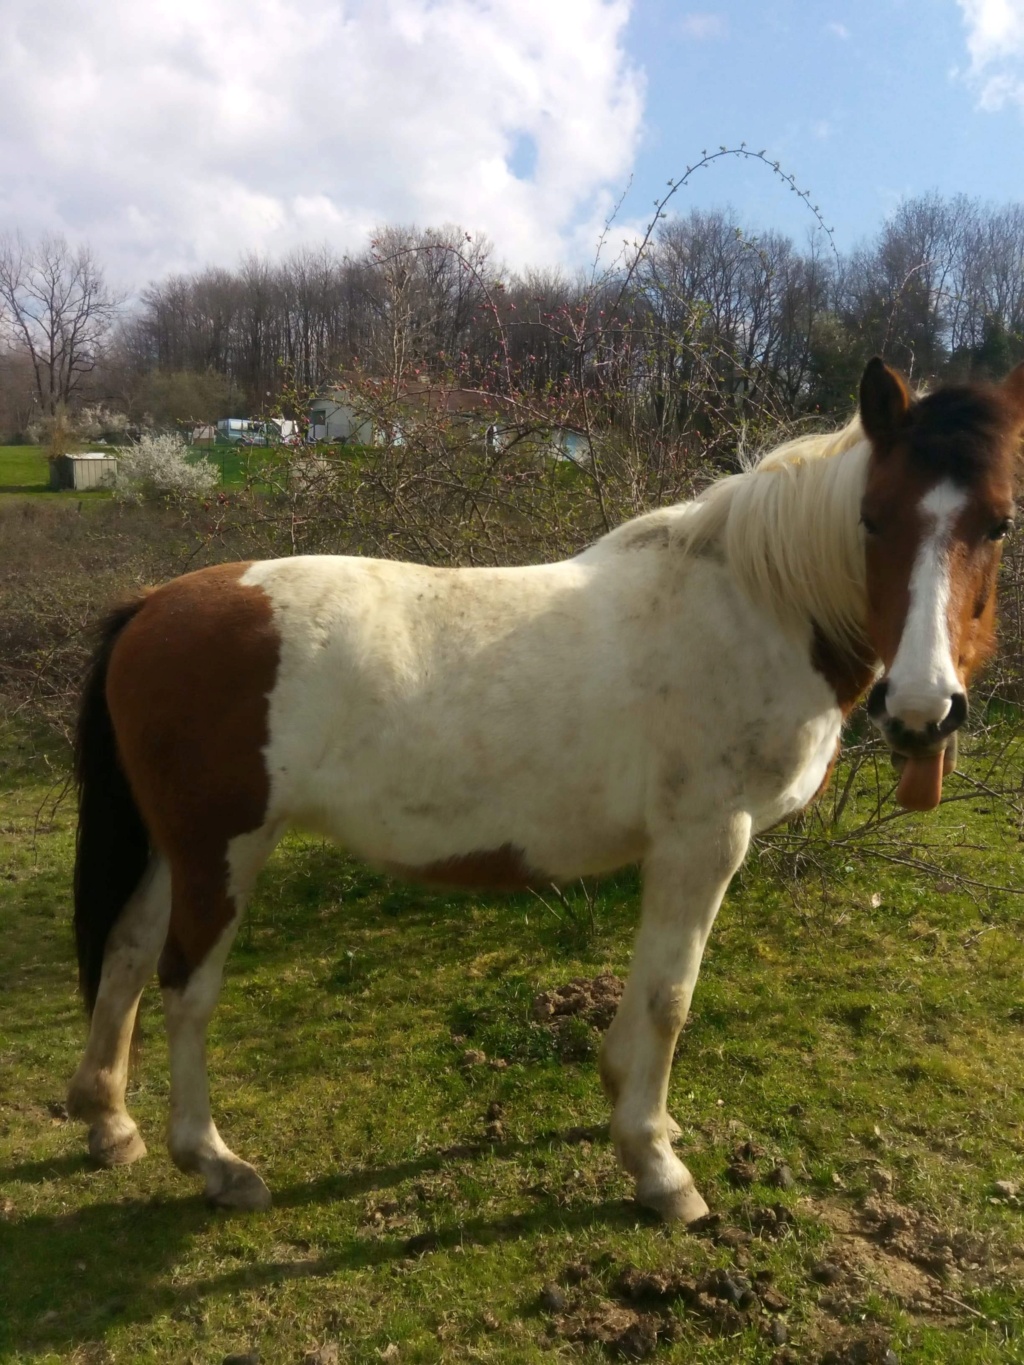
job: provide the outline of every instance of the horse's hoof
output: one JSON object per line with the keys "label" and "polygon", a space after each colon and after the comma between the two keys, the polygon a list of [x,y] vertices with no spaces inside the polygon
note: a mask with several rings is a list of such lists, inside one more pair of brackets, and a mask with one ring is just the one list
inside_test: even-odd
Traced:
{"label": "horse's hoof", "polygon": [[656,1212],[667,1222],[679,1222],[690,1224],[706,1216],[709,1212],[708,1206],[691,1181],[682,1188],[658,1191],[645,1191],[638,1187],[637,1194],[638,1202]]}
{"label": "horse's hoof", "polygon": [[219,1207],[256,1211],[266,1210],[271,1206],[272,1198],[270,1191],[255,1169],[246,1163],[238,1161],[237,1165],[223,1165],[208,1178],[205,1195],[209,1202]]}
{"label": "horse's hoof", "polygon": [[147,1154],[147,1148],[135,1125],[128,1130],[95,1125],[89,1130],[88,1143],[91,1158],[100,1165],[107,1168],[134,1163]]}

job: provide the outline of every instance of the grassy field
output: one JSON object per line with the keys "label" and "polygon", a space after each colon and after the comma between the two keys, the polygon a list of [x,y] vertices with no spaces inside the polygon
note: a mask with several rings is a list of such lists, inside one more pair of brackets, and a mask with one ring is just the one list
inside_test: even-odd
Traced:
{"label": "grassy field", "polygon": [[36,493],[49,491],[49,470],[46,454],[39,446],[0,446],[0,493]]}
{"label": "grassy field", "polygon": [[[54,493],[50,490],[48,460],[44,448],[33,446],[0,446],[0,497],[11,494],[24,495],[48,494],[53,498],[82,498],[83,492]],[[245,484],[252,452],[234,447],[221,446],[209,448],[192,448],[191,455],[193,459],[208,459],[219,468],[221,485],[226,488],[240,488]],[[107,490],[87,490],[87,496],[99,499],[110,497]]]}
{"label": "grassy field", "polygon": [[10,721],[0,736],[0,1359],[29,1362],[217,1362],[258,1352],[261,1362],[542,1362],[649,1358],[665,1362],[1024,1362],[1024,1211],[1015,1187],[1023,1181],[1024,949],[1020,933],[1020,808],[1013,796],[1023,772],[1016,742],[997,730],[973,743],[968,778],[954,777],[936,817],[896,817],[857,834],[878,798],[873,765],[854,775],[838,842],[823,844],[810,827],[776,834],[740,874],[719,918],[676,1062],[671,1100],[689,1162],[717,1218],[696,1232],[664,1227],[638,1209],[613,1160],[593,1057],[600,1034],[585,1007],[553,1027],[534,1015],[537,993],[627,969],[639,882],[632,872],[564,901],[443,896],[392,883],[318,841],[294,835],[272,862],[232,957],[210,1044],[214,1107],[227,1141],[260,1168],[276,1196],[269,1214],[237,1215],[206,1208],[195,1182],[174,1170],[162,1145],[168,1085],[157,999],[145,1008],[145,1042],[129,1100],[151,1149],[145,1162],[116,1172],[93,1170],[61,1102],[85,1035],[74,983],[68,901],[74,825],[63,751],[44,733]]}

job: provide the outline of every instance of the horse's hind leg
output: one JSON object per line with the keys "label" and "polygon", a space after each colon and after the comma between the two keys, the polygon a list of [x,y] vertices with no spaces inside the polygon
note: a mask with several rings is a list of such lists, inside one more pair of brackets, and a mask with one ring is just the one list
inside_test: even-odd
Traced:
{"label": "horse's hind leg", "polygon": [[238,927],[246,899],[257,874],[276,842],[277,832],[261,831],[231,839],[227,854],[203,864],[183,863],[174,867],[171,917],[167,943],[160,962],[171,1074],[171,1095],[168,1144],[173,1161],[182,1170],[204,1176],[206,1197],[224,1206],[256,1209],[268,1207],[272,1196],[255,1169],[228,1149],[217,1129],[211,1114],[206,1059],[206,1030],[218,999],[224,964]]}
{"label": "horse's hind leg", "polygon": [[85,1053],[68,1090],[68,1108],[71,1115],[89,1123],[89,1150],[94,1159],[106,1166],[130,1163],[145,1155],[146,1147],[125,1105],[131,1039],[141,993],[156,964],[166,936],[170,905],[170,878],[166,862],[155,857],[136,891],[126,905],[108,940]]}
{"label": "horse's hind leg", "polygon": [[729,881],[745,855],[749,837],[749,820],[744,816],[720,825],[688,826],[685,837],[660,841],[644,864],[643,914],[633,961],[619,1010],[605,1038],[601,1056],[601,1076],[614,1107],[610,1132],[621,1164],[636,1178],[637,1199],[669,1218],[691,1222],[708,1212],[689,1171],[670,1149],[674,1125],[665,1108],[675,1043],[688,1011],[706,940]]}

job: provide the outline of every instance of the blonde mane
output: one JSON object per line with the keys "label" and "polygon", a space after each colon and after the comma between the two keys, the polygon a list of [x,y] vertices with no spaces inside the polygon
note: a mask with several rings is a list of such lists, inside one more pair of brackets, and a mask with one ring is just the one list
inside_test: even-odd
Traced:
{"label": "blonde mane", "polygon": [[866,607],[863,533],[858,520],[870,449],[858,416],[838,431],[795,438],[764,454],[752,469],[714,483],[688,510],[685,544],[691,554],[717,541],[730,568],[747,594],[788,628],[805,629],[808,616],[832,643],[855,648],[861,643]]}

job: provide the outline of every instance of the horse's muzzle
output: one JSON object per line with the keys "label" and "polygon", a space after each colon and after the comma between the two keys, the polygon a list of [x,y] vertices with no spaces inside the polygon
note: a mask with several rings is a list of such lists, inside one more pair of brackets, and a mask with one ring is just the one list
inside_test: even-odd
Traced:
{"label": "horse's muzzle", "polygon": [[886,704],[888,681],[884,679],[875,684],[868,696],[867,711],[873,722],[883,735],[896,757],[919,757],[943,751],[964,723],[968,713],[967,696],[959,691],[952,696],[948,712],[941,722],[929,722],[924,729],[912,729],[897,718],[888,714]]}

